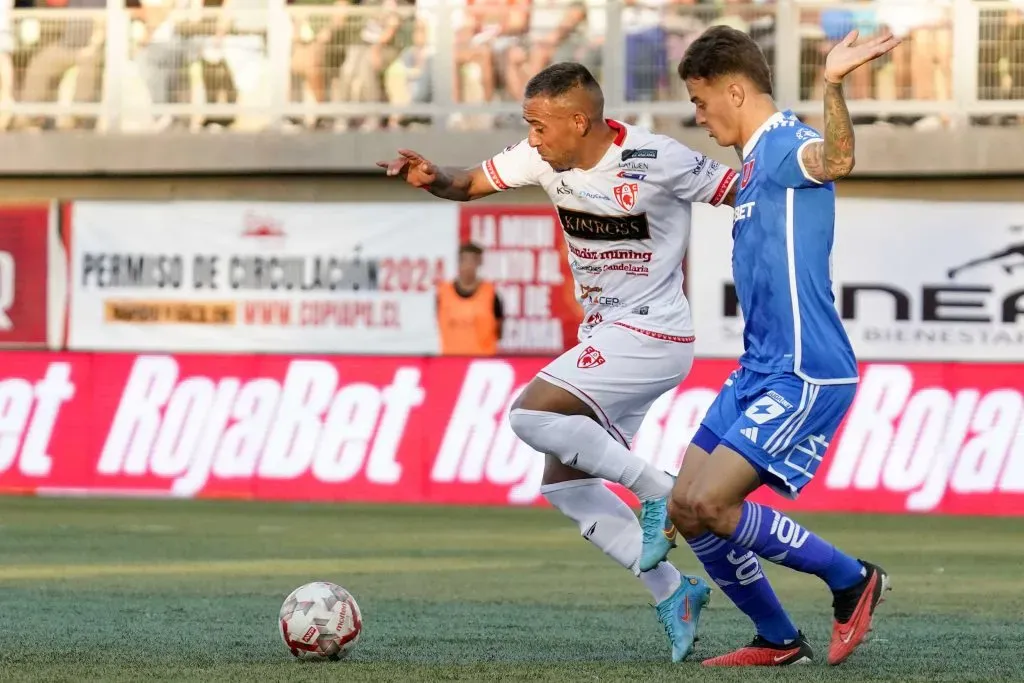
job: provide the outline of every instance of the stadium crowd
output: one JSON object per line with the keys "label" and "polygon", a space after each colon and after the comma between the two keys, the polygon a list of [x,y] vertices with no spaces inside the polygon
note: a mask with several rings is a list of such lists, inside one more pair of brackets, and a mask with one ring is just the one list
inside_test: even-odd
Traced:
{"label": "stadium crowd", "polygon": [[[438,21],[438,0],[289,0],[291,97],[292,103],[430,103]],[[154,103],[259,103],[270,86],[266,0],[127,0],[130,15],[129,68],[125,73],[126,98]],[[452,13],[453,100],[457,103],[518,102],[528,79],[549,63],[570,60],[584,63],[600,77],[607,20],[605,0],[458,0]],[[948,101],[952,96],[953,15],[950,4],[934,0],[889,0],[869,5],[838,0],[830,8],[798,8],[801,98],[819,99],[823,56],[851,27],[870,32],[886,28],[905,39],[906,49],[852,79],[849,99]],[[104,0],[0,0],[0,103],[98,102],[103,88],[105,31]],[[671,75],[687,46],[710,25],[727,24],[749,32],[773,60],[776,14],[772,0],[622,0],[621,15],[626,102],[672,101],[683,96],[681,83]],[[985,3],[979,13],[977,95],[979,100],[1024,100],[1024,0]],[[310,107],[310,115],[292,118],[293,127],[370,130],[416,124],[423,120],[410,116],[323,116]],[[45,117],[2,114],[0,129],[30,130],[94,126],[94,117]],[[876,117],[865,120],[935,129],[951,123],[941,116]],[[457,127],[518,125],[517,117],[464,117],[455,112],[449,123]],[[142,127],[154,131],[190,125],[188,117],[165,115],[149,118]],[[974,121],[1015,126],[1024,118],[1011,114]],[[199,125],[238,126],[235,118],[206,118]]]}

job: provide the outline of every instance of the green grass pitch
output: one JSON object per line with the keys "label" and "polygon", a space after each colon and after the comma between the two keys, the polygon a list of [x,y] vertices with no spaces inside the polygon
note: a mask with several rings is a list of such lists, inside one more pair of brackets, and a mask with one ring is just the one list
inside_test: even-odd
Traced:
{"label": "green grass pitch", "polygon": [[[852,552],[882,563],[892,574],[895,589],[880,610],[873,638],[840,668],[824,666],[830,623],[830,596],[821,581],[772,566],[769,572],[782,599],[816,648],[818,663],[781,670],[705,670],[696,661],[745,643],[753,634],[749,624],[718,591],[705,615],[695,661],[674,665],[642,584],[582,540],[569,522],[550,510],[303,505],[223,502],[2,498],[0,506],[0,680],[25,681],[372,681],[456,680],[561,681],[774,681],[961,681],[1024,680],[1024,520],[1010,519],[805,515],[798,520]],[[338,582],[355,594],[365,617],[364,636],[348,661],[306,664],[293,660],[280,641],[275,620],[282,600],[294,587],[314,579]],[[698,571],[692,555],[683,547],[671,556],[683,571]]]}

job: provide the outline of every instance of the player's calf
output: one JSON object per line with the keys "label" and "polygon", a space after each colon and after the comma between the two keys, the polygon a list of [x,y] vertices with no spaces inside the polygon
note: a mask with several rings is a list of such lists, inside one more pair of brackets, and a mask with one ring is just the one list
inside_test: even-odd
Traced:
{"label": "player's calf", "polygon": [[[636,517],[632,510],[599,479],[588,478],[542,484],[541,493],[550,504],[576,523],[582,537],[596,546],[612,559],[635,575],[639,575],[638,560],[640,541],[640,531]],[[666,593],[671,594],[677,586],[671,586]]]}
{"label": "player's calf", "polygon": [[542,485],[541,492],[549,502],[576,523],[583,538],[596,546],[612,559],[639,577],[654,599],[658,616],[664,627],[671,645],[673,660],[680,661],[691,653],[696,636],[700,610],[706,602],[710,590],[701,578],[684,576],[670,563],[662,562],[650,570],[641,572],[638,565],[641,542],[641,530],[634,512],[600,480],[592,479],[575,479]]}
{"label": "player's calf", "polygon": [[[687,484],[681,486],[678,479],[668,506],[670,518],[703,566],[707,573],[731,601],[752,620],[756,628],[759,643],[782,647],[789,651],[799,637],[798,630],[783,608],[763,572],[758,558],[755,554],[712,532],[706,521],[716,522],[711,526],[718,526],[717,520],[723,517],[721,510],[727,507],[728,498],[709,487],[698,484],[704,474],[703,469],[709,457],[702,447],[691,445],[683,462],[689,461],[692,467],[699,462],[700,468],[694,468]],[[716,444],[705,441],[706,446],[714,450]],[[746,652],[740,659],[750,659]],[[707,430],[698,432],[698,437]]]}
{"label": "player's calf", "polygon": [[714,534],[771,561],[805,573],[817,575],[825,581],[833,591],[845,590],[859,583],[866,575],[866,570],[860,562],[840,551],[784,514],[770,507],[745,500],[748,495],[766,482],[772,482],[774,488],[781,488],[789,483],[774,473],[780,470],[759,465],[757,459],[743,454],[724,441],[715,450],[714,456],[691,487],[688,498],[696,519]]}

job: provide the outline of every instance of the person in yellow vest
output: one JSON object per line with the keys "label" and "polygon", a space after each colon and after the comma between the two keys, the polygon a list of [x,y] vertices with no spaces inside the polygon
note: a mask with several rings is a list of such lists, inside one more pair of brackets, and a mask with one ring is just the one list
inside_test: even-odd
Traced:
{"label": "person in yellow vest", "polygon": [[479,279],[479,269],[482,263],[483,250],[477,244],[467,243],[460,246],[458,258],[458,274],[456,280],[439,283],[437,294],[437,315],[442,355],[457,356],[492,356],[496,354],[502,333],[503,311],[502,303],[493,284]]}

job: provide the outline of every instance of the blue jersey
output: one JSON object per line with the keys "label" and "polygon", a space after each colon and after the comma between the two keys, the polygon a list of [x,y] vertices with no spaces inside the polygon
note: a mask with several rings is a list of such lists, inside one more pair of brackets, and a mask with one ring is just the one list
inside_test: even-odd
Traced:
{"label": "blue jersey", "polygon": [[746,144],[733,224],[733,275],[740,307],[745,321],[742,366],[759,373],[791,372],[810,384],[857,383],[858,373],[853,349],[836,310],[831,277],[831,252],[834,238],[835,192],[833,183],[822,184],[805,173],[801,157],[804,146],[821,138],[817,132],[801,123],[791,112],[780,112],[771,117]]}

